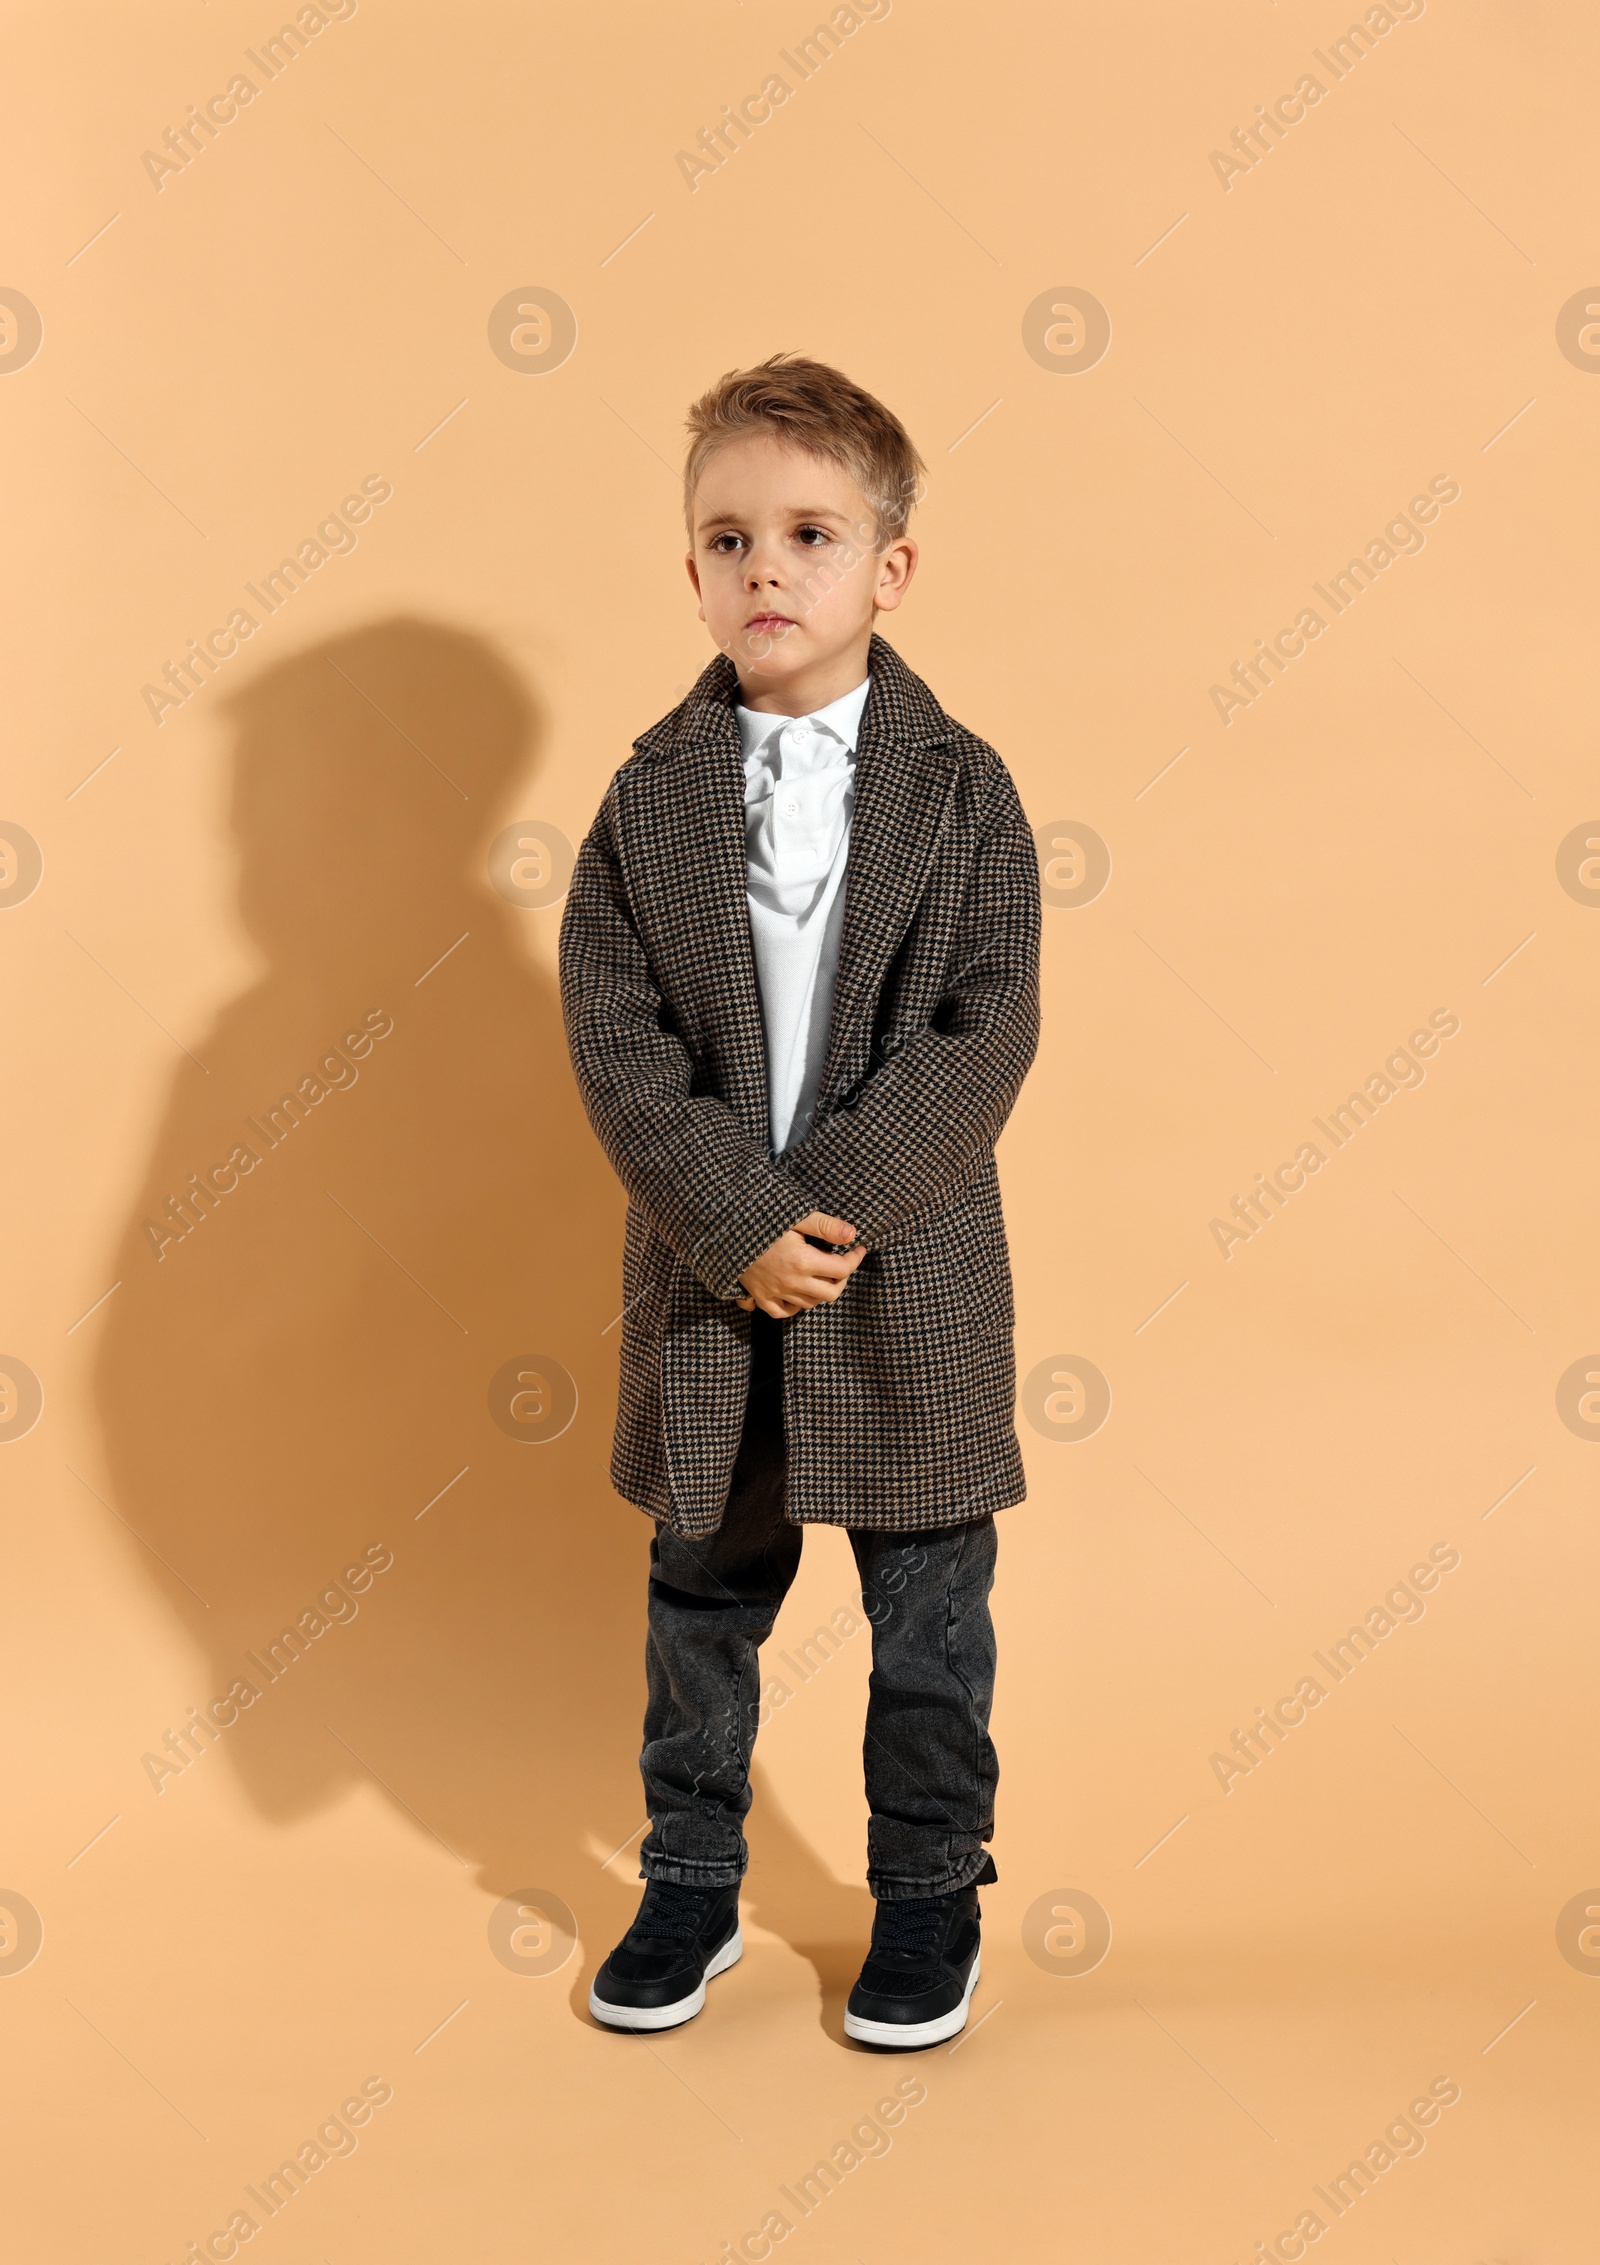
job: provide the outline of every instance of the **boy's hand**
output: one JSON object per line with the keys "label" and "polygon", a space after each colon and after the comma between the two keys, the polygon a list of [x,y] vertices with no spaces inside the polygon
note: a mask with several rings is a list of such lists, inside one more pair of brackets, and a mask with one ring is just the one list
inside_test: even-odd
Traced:
{"label": "boy's hand", "polygon": [[850,1244],[856,1240],[853,1225],[814,1211],[777,1239],[744,1273],[742,1285],[748,1293],[736,1302],[747,1312],[757,1307],[778,1320],[825,1302],[836,1301],[865,1254],[864,1244],[840,1256],[818,1249],[804,1238],[811,1234],[831,1243]]}

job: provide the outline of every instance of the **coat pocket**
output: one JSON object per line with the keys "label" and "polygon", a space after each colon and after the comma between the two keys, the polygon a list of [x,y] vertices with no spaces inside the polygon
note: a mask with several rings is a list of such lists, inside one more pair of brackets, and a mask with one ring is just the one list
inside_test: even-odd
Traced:
{"label": "coat pocket", "polygon": [[1009,1256],[996,1190],[992,1195],[980,1187],[963,1195],[958,1202],[901,1239],[882,1248],[888,1291],[905,1313],[962,1335],[987,1336],[1011,1332],[1014,1322]]}
{"label": "coat pocket", "polygon": [[635,1204],[630,1204],[626,1217],[623,1250],[623,1274],[622,1345],[625,1359],[659,1340],[664,1296],[678,1262],[676,1255]]}
{"label": "coat pocket", "polygon": [[1009,1332],[1014,1328],[1014,1311],[1009,1265],[1002,1245],[998,1259],[988,1237],[967,1240],[964,1236],[961,1243],[961,1265],[966,1281],[971,1323],[980,1333]]}
{"label": "coat pocket", "polygon": [[1014,1304],[1008,1247],[997,1186],[981,1182],[943,1222],[967,1290],[969,1323],[980,1333],[1008,1333],[1014,1329]]}

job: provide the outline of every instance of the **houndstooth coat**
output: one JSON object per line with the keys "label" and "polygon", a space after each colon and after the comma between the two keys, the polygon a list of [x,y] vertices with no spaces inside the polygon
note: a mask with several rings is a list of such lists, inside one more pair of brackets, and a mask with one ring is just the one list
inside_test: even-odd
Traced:
{"label": "houndstooth coat", "polygon": [[715,1532],[726,1504],[747,1395],[752,1317],[737,1306],[743,1269],[813,1208],[851,1223],[868,1249],[841,1297],[783,1321],[788,1519],[904,1532],[970,1520],[1025,1498],[1026,1484],[1014,1423],[1013,1295],[994,1149],[1038,1045],[1040,892],[1036,847],[1013,781],[997,752],[948,717],[923,681],[875,634],[859,742],[840,954],[825,1069],[810,1132],[778,1160],[770,1152],[765,1040],[747,908],[743,770],[733,663],[720,655],[615,774],[576,862],[560,930],[560,993],[573,1070],[591,1125],[627,1191],[619,1404],[610,1476],[618,1493],[689,1539]]}

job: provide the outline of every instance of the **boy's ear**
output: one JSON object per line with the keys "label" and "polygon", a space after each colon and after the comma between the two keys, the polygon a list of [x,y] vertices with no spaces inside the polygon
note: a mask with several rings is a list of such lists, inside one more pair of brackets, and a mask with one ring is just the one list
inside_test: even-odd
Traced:
{"label": "boy's ear", "polygon": [[916,569],[919,553],[917,544],[908,535],[895,538],[882,555],[873,600],[874,610],[895,611],[904,598]]}

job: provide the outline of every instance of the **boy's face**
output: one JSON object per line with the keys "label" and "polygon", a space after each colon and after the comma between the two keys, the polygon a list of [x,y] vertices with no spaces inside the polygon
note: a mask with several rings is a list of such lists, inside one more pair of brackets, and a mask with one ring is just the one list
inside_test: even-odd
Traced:
{"label": "boy's face", "polygon": [[693,504],[693,547],[685,561],[712,638],[735,664],[746,699],[792,713],[807,713],[854,688],[866,674],[868,644],[877,612],[897,608],[914,573],[918,546],[904,535],[875,551],[873,509],[846,470],[764,434],[749,434],[722,446],[705,463]]}

